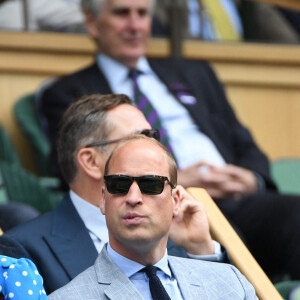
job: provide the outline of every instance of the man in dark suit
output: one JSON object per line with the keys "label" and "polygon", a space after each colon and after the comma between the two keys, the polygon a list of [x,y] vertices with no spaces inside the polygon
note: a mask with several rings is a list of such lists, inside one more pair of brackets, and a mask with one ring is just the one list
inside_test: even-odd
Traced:
{"label": "man in dark suit", "polygon": [[80,95],[92,93],[124,93],[133,98],[138,94],[130,74],[130,69],[137,69],[139,74],[137,79],[139,88],[156,110],[167,135],[179,168],[178,182],[184,186],[198,186],[205,187],[225,214],[246,240],[248,246],[258,261],[268,274],[287,273],[293,278],[300,279],[299,267],[300,245],[298,230],[300,226],[300,204],[299,197],[279,195],[269,173],[269,161],[256,145],[248,130],[240,124],[227,100],[222,87],[208,64],[202,61],[163,59],[146,59],[145,56],[150,29],[152,6],[154,1],[144,0],[132,2],[128,0],[114,0],[94,1],[82,0],[86,21],[86,26],[90,35],[96,42],[101,52],[96,57],[96,62],[91,66],[74,74],[62,78],[45,91],[42,101],[43,111],[48,121],[51,142],[55,146],[56,130],[59,119],[68,106]]}
{"label": "man in dark suit", "polygon": [[[65,113],[59,129],[58,144],[59,159],[64,176],[70,187],[70,191],[56,209],[39,217],[32,221],[15,228],[0,237],[0,245],[4,246],[5,254],[15,257],[24,256],[34,261],[44,279],[47,292],[51,292],[66,284],[81,272],[92,265],[103,246],[109,240],[104,216],[99,211],[99,202],[101,190],[103,183],[104,165],[107,158],[119,139],[131,133],[142,130],[147,135],[155,134],[141,112],[131,104],[130,99],[124,95],[91,95],[72,104]],[[212,241],[209,231],[208,223],[203,206],[189,195],[182,187],[178,187],[181,191],[181,199],[182,203],[179,217],[175,218],[173,228],[169,236],[175,241],[168,240],[168,251],[171,255],[219,261],[228,261],[226,254],[219,244]]]}

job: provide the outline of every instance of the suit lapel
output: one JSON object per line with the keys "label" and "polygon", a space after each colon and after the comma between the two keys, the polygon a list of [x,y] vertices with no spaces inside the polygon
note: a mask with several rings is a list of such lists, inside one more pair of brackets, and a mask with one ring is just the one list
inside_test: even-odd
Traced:
{"label": "suit lapel", "polygon": [[104,291],[105,294],[109,299],[113,300],[128,299],[143,300],[144,299],[138,291],[130,280],[123,274],[126,278],[126,280],[121,280],[120,277],[115,274],[114,281],[113,279],[111,283]]}
{"label": "suit lapel", "polygon": [[[95,262],[94,266],[98,282],[101,286],[101,289],[108,298],[112,300],[129,299],[142,300],[143,298],[133,284],[114,262],[109,258],[106,247],[104,247]],[[185,260],[181,258],[176,258],[169,256],[168,258],[170,267],[178,283],[179,287],[184,299],[195,300],[201,299],[202,300],[208,300],[206,289],[203,284],[201,278],[201,274],[196,274],[191,270],[186,268]]]}
{"label": "suit lapel", "polygon": [[[202,82],[204,78],[206,78],[211,71],[209,67],[204,62],[201,69],[197,71],[197,77],[187,76],[193,73],[192,72],[188,73],[184,70],[189,67],[181,62],[184,60],[154,59],[149,59],[149,62],[153,70],[163,83],[167,86],[168,90],[172,93],[177,101],[187,109],[190,115],[199,129],[211,139],[226,161],[232,161],[231,156],[225,148],[223,142],[215,132],[215,129],[211,119],[211,114],[208,109],[209,98],[213,97],[210,93],[207,96],[207,91],[211,91],[212,88],[219,88],[219,81],[212,82],[216,85],[213,87],[202,87],[207,84]],[[178,90],[182,89],[195,98],[195,103],[182,101],[178,96]],[[196,65],[197,69],[200,65]],[[179,83],[179,87],[175,86]],[[191,70],[193,67],[191,64]],[[201,74],[202,71],[203,77]]]}
{"label": "suit lapel", "polygon": [[110,87],[108,82],[101,70],[99,68],[97,62],[94,63],[94,64],[89,67],[86,71],[85,76],[85,83],[86,81],[85,92],[88,94],[95,93],[108,94],[112,93],[111,87]]}
{"label": "suit lapel", "polygon": [[178,259],[174,260],[173,258],[169,256],[169,265],[178,283],[179,287],[184,299],[195,300],[201,299],[202,300],[208,299],[205,286],[203,284],[199,276],[198,275],[196,279],[194,275],[193,276],[193,271],[186,268],[183,261],[180,262]]}
{"label": "suit lapel", "polygon": [[[204,103],[205,95],[201,86],[197,85],[197,89],[193,88],[193,86],[185,76],[185,72],[179,68],[181,68],[180,60],[176,61],[173,60],[171,61],[167,59],[163,59],[161,60],[149,60],[151,67],[156,74],[165,85],[178,102],[186,108],[196,123],[202,127],[200,128],[206,128],[206,124],[205,120],[208,116],[208,112],[205,104]],[[183,91],[195,98],[195,101],[186,102],[178,97],[179,91]]]}
{"label": "suit lapel", "polygon": [[55,255],[70,279],[72,279],[87,268],[93,265],[98,253],[93,243],[83,222],[77,212],[70,199],[69,194],[67,194],[60,205],[58,207],[53,214],[53,222],[52,231],[50,236],[45,236],[44,239],[55,254]]}
{"label": "suit lapel", "polygon": [[105,246],[99,255],[95,263],[95,270],[97,275],[98,283],[102,285],[108,285],[104,288],[104,292],[107,297],[112,300],[129,299],[142,300],[143,298],[133,284],[114,262],[109,258],[107,251]]}

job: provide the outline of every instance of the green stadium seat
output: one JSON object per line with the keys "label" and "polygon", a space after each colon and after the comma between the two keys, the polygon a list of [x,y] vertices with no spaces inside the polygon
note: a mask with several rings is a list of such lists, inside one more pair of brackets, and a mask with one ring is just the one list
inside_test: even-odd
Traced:
{"label": "green stadium seat", "polygon": [[291,158],[287,159],[282,159],[271,162],[271,172],[272,176],[278,187],[280,192],[284,193],[295,194],[300,194],[300,158]]}

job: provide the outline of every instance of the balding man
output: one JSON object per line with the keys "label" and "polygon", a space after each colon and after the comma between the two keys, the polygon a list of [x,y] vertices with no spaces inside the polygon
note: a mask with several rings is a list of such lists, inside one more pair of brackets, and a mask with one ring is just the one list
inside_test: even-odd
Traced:
{"label": "balding man", "polygon": [[192,299],[257,299],[254,289],[241,273],[234,267],[228,264],[219,264],[169,256],[166,249],[169,233],[174,218],[178,217],[180,207],[181,189],[176,188],[177,174],[176,164],[172,156],[165,147],[155,140],[141,135],[136,135],[122,141],[112,153],[106,162],[104,175],[105,185],[102,189],[100,204],[101,211],[105,216],[109,234],[109,243],[103,248],[94,265],[79,275],[67,285],[49,296],[49,300],[68,299],[72,300],[105,299],[145,299],[149,300]]}

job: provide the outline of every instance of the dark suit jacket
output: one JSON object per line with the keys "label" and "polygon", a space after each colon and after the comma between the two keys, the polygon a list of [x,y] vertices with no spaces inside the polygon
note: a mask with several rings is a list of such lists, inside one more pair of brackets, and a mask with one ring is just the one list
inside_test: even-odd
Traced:
{"label": "dark suit jacket", "polygon": [[[163,59],[148,59],[153,70],[175,96],[178,101],[188,110],[195,123],[203,133],[205,133],[214,143],[224,158],[226,162],[234,164],[254,171],[258,173],[264,178],[267,188],[276,189],[270,177],[268,161],[264,154],[259,150],[252,138],[248,130],[240,124],[227,100],[222,86],[209,66],[205,61],[185,60]],[[55,144],[56,132],[58,123],[65,110],[70,104],[81,96],[86,94],[99,93],[105,94],[112,93],[110,86],[102,73],[95,63],[91,66],[78,72],[62,78],[44,92],[42,100],[42,110],[49,123],[49,127],[50,139],[54,149],[56,148]],[[183,90],[187,92],[195,97],[196,102],[191,104],[182,102],[177,96],[178,92]],[[58,168],[55,149],[53,152],[53,164],[56,165],[56,176]]]}
{"label": "dark suit jacket", "polygon": [[[7,245],[8,243],[19,252],[22,248],[23,256],[31,259],[37,266],[45,281],[45,287],[48,293],[67,283],[78,274],[93,264],[98,254],[96,249],[83,222],[79,216],[68,195],[67,195],[56,209],[29,222],[14,228],[0,237],[0,245]],[[10,248],[10,256],[15,256],[14,251]]]}
{"label": "dark suit jacket", "polygon": [[[29,222],[10,230],[0,237],[0,253],[6,255],[17,258],[24,257],[31,259],[37,266],[39,271],[43,277],[45,282],[44,286],[48,294],[66,284],[72,279],[89,267],[93,265],[97,257],[98,253],[82,220],[76,210],[70,199],[69,194],[67,194],[58,207],[51,211]],[[168,253],[174,256],[187,257],[186,251],[182,248],[177,247],[170,239],[168,242]],[[229,262],[227,254],[225,251],[225,262]]]}

